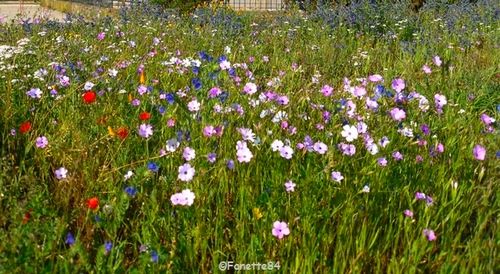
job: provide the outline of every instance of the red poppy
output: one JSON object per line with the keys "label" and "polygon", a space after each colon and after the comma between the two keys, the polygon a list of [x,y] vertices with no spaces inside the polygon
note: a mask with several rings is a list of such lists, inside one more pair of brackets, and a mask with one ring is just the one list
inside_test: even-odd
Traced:
{"label": "red poppy", "polygon": [[21,223],[25,224],[30,220],[31,216],[31,209],[25,213],[23,217],[23,222]]}
{"label": "red poppy", "polygon": [[117,134],[119,138],[123,140],[124,139],[128,136],[128,132],[127,128],[123,127],[121,127],[117,129],[116,134]]}
{"label": "red poppy", "polygon": [[141,112],[139,116],[140,120],[144,121],[147,120],[151,118],[151,114],[147,112]]}
{"label": "red poppy", "polygon": [[94,102],[95,102],[96,98],[96,93],[92,91],[88,91],[83,94],[83,100],[85,104],[90,104]]}
{"label": "red poppy", "polygon": [[22,134],[24,134],[28,132],[31,128],[31,122],[27,121],[26,121],[21,124],[19,129]]}
{"label": "red poppy", "polygon": [[99,199],[96,197],[92,197],[94,198],[90,198],[87,202],[87,207],[92,210],[94,210],[98,208],[99,206]]}

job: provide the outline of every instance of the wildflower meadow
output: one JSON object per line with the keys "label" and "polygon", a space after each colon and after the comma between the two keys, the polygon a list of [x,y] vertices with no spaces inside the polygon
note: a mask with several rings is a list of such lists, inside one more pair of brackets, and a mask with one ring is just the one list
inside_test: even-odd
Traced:
{"label": "wildflower meadow", "polygon": [[417,13],[404,1],[393,3],[366,1],[312,11],[245,12],[204,6],[183,14],[144,5],[127,7],[112,15],[89,17],[70,13],[63,22],[39,18],[0,22],[0,273],[214,273],[243,271],[273,273],[494,273],[500,272],[500,55],[500,4],[496,1],[427,1]]}

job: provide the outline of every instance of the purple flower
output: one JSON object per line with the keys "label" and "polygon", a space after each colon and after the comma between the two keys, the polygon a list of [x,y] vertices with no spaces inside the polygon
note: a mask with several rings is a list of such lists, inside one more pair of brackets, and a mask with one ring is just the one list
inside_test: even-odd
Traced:
{"label": "purple flower", "polygon": [[344,178],[340,172],[336,171],[332,171],[331,174],[331,179],[337,182],[339,182],[343,180]]}
{"label": "purple flower", "polygon": [[478,144],[479,145],[475,145],[473,149],[473,155],[476,160],[480,160],[481,161],[485,159],[486,153],[486,149],[482,146]]}
{"label": "purple flower", "polygon": [[406,114],[404,110],[397,108],[393,108],[390,112],[391,117],[396,121],[400,121],[406,118]]}
{"label": "purple flower", "polygon": [[393,80],[391,85],[394,90],[399,93],[400,92],[405,88],[405,81],[403,79],[399,78]]}
{"label": "purple flower", "polygon": [[216,161],[216,154],[214,153],[209,153],[207,156],[207,158],[208,162],[213,163]]}
{"label": "purple flower", "polygon": [[139,135],[144,138],[148,138],[153,135],[153,133],[152,126],[148,124],[142,124],[139,126],[138,133]]}
{"label": "purple flower", "polygon": [[34,99],[40,99],[42,95],[43,92],[38,88],[33,88],[31,89],[27,92],[26,93],[28,96]]}
{"label": "purple flower", "polygon": [[38,148],[42,148],[42,149],[46,147],[48,145],[48,141],[46,137],[44,136],[40,136],[42,137],[37,137],[36,141],[36,145]]}
{"label": "purple flower", "polygon": [[182,181],[187,182],[191,181],[193,178],[195,173],[195,169],[188,163],[186,163],[184,164],[178,168],[178,179]]}
{"label": "purple flower", "polygon": [[397,161],[399,161],[403,159],[403,155],[398,151],[392,153],[392,157]]}
{"label": "purple flower", "polygon": [[428,125],[426,124],[422,124],[420,128],[424,135],[428,135],[430,134],[430,130]]}
{"label": "purple flower", "polygon": [[314,151],[315,151],[320,154],[324,154],[326,153],[328,149],[327,145],[321,142],[316,142],[313,147]]}
{"label": "purple flower", "polygon": [[138,92],[141,96],[148,92],[148,90],[146,86],[142,85],[140,85],[137,90]]}
{"label": "purple flower", "polygon": [[272,235],[278,238],[278,239],[282,239],[285,235],[286,236],[290,234],[290,231],[286,222],[275,221],[273,224]]}
{"label": "purple flower", "polygon": [[355,154],[356,150],[356,149],[355,145],[350,144],[346,144],[342,143],[340,144],[339,145],[341,150],[344,155],[351,156]]}
{"label": "purple flower", "polygon": [[434,231],[429,229],[424,229],[423,232],[424,236],[426,237],[428,241],[435,241],[437,238]]}
{"label": "purple flower", "polygon": [[385,157],[380,157],[382,158],[378,158],[377,161],[378,165],[381,166],[385,167],[387,164],[388,163]]}
{"label": "purple flower", "polygon": [[62,167],[58,168],[60,169],[55,170],[54,174],[58,180],[61,180],[67,178],[67,176],[68,170],[66,168]]}
{"label": "purple flower", "polygon": [[432,197],[431,197],[427,195],[425,198],[427,206],[431,206],[433,203],[434,202]]}
{"label": "purple flower", "polygon": [[415,195],[415,197],[417,200],[421,200],[426,199],[427,196],[425,196],[427,195],[421,192],[416,192]]}
{"label": "purple flower", "polygon": [[140,105],[141,101],[138,99],[133,99],[131,102],[132,106],[136,106],[136,107]]}
{"label": "purple flower", "polygon": [[296,184],[294,183],[290,180],[289,180],[284,184],[287,192],[294,192],[294,187],[295,189]]}

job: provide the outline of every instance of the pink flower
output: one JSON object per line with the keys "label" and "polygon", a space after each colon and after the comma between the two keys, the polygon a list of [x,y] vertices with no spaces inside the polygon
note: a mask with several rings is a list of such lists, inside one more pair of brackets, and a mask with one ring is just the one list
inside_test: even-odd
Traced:
{"label": "pink flower", "polygon": [[331,174],[331,176],[332,180],[333,180],[337,182],[341,182],[344,178],[340,172],[336,171],[332,171]]}
{"label": "pink flower", "polygon": [[407,209],[408,210],[404,210],[403,214],[408,217],[411,218],[413,218],[414,215],[412,211]]}
{"label": "pink flower", "polygon": [[400,121],[406,118],[406,114],[404,110],[397,108],[393,108],[390,112],[391,117],[395,120],[398,121]]}
{"label": "pink flower", "polygon": [[447,104],[447,100],[445,96],[440,94],[435,94],[435,96],[434,96],[436,108],[440,109]]}
{"label": "pink flower", "polygon": [[368,78],[369,81],[372,82],[378,82],[383,81],[383,77],[381,75],[375,74],[374,75],[370,75]]}
{"label": "pink flower", "polygon": [[105,32],[101,32],[97,35],[97,39],[100,41],[102,41],[105,37]]}
{"label": "pink flower", "polygon": [[211,137],[216,133],[214,127],[211,125],[207,125],[209,126],[205,126],[203,130],[203,135],[206,137]]}
{"label": "pink flower", "polygon": [[392,80],[392,87],[395,91],[399,93],[400,92],[405,88],[405,81],[403,79],[399,78]]}
{"label": "pink flower", "polygon": [[439,56],[435,55],[437,56],[434,56],[432,60],[435,65],[439,67],[441,66],[442,62],[442,61]]}
{"label": "pink flower", "polygon": [[153,130],[151,125],[147,124],[142,124],[139,126],[138,133],[139,135],[144,138],[148,138],[153,135]]}
{"label": "pink flower", "polygon": [[45,136],[41,136],[36,139],[36,145],[38,148],[42,148],[42,149],[46,147],[48,145],[48,141],[46,137]]}
{"label": "pink flower", "polygon": [[218,87],[214,87],[209,90],[209,96],[210,98],[214,98],[218,96],[222,93],[222,90]]}
{"label": "pink flower", "polygon": [[426,237],[428,241],[435,241],[437,238],[434,231],[429,229],[424,229],[423,232],[424,236]]}
{"label": "pink flower", "polygon": [[287,192],[294,192],[294,187],[295,189],[296,184],[294,183],[290,180],[289,180],[284,184]]}
{"label": "pink flower", "polygon": [[480,160],[481,161],[485,159],[486,153],[486,149],[482,146],[478,144],[479,145],[475,145],[473,149],[473,155],[476,160]]}
{"label": "pink flower", "polygon": [[278,238],[278,239],[282,239],[285,235],[286,236],[290,234],[290,231],[286,222],[275,221],[273,224],[272,235]]}
{"label": "pink flower", "polygon": [[353,95],[357,97],[361,97],[365,95],[366,95],[366,89],[364,87],[360,86],[356,86],[353,91]]}
{"label": "pink flower", "polygon": [[432,72],[431,68],[426,64],[424,66],[423,64],[422,71],[426,74],[431,74]]}
{"label": "pink flower", "polygon": [[257,92],[257,88],[256,84],[250,82],[248,83],[244,86],[243,91],[246,94],[251,95]]}
{"label": "pink flower", "polygon": [[324,96],[331,96],[333,92],[333,88],[332,87],[328,85],[324,85],[321,90],[321,92],[322,92]]}
{"label": "pink flower", "polygon": [[495,122],[495,119],[491,117],[484,113],[482,114],[481,115],[481,121],[487,126],[488,126]]}

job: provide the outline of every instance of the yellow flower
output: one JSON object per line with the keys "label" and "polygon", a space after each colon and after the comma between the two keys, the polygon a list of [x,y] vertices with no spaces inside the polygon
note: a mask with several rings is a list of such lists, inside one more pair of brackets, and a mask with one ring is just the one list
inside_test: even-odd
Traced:
{"label": "yellow flower", "polygon": [[116,135],[111,126],[108,126],[107,130],[108,128],[108,134],[112,137],[114,137]]}
{"label": "yellow flower", "polygon": [[263,217],[263,215],[259,208],[253,208],[252,213],[253,211],[253,217],[257,220],[258,220]]}

